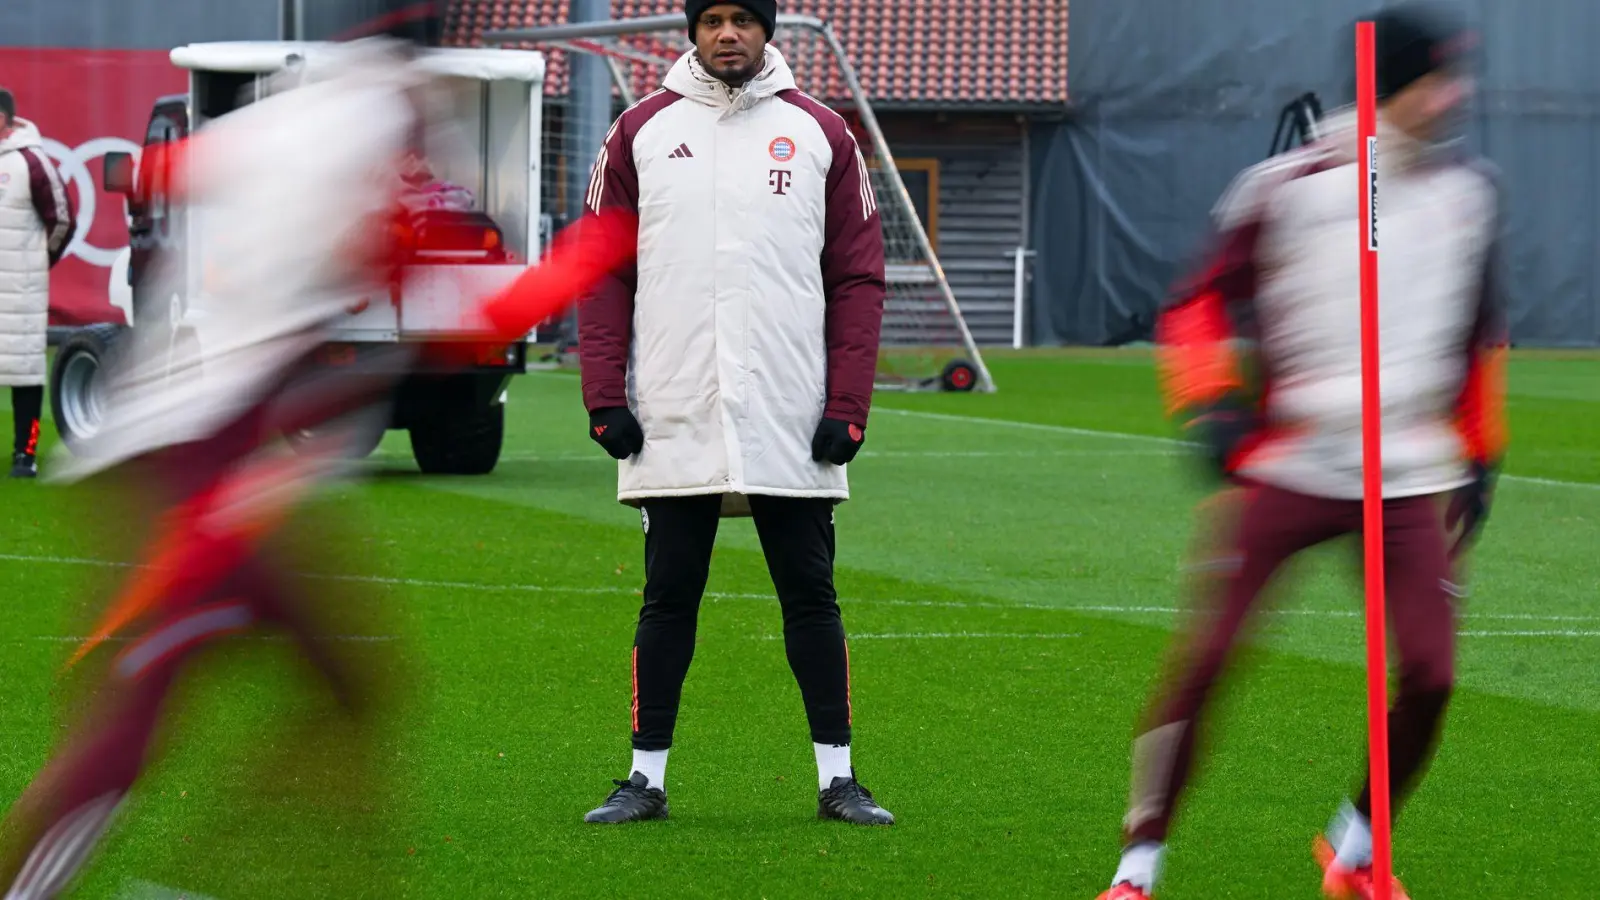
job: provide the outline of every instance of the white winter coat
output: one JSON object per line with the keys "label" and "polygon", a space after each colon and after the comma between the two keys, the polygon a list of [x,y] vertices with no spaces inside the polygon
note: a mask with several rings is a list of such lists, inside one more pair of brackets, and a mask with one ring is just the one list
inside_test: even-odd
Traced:
{"label": "white winter coat", "polygon": [[14,130],[0,142],[0,386],[34,386],[46,383],[46,345],[49,298],[49,270],[68,245],[74,227],[68,197],[60,175],[43,151],[40,133],[31,122],[17,118]]}
{"label": "white winter coat", "polygon": [[585,402],[590,410],[627,405],[635,412],[645,435],[644,450],[619,466],[619,500],[632,504],[650,497],[725,494],[732,512],[745,494],[848,499],[845,468],[812,460],[812,439],[824,414],[865,428],[876,362],[885,288],[883,245],[875,196],[857,143],[842,118],[799,90],[779,50],[768,46],[763,71],[742,89],[731,89],[705,72],[691,51],[672,68],[662,90],[643,99],[615,122],[598,162],[587,201],[590,209],[624,206],[640,216],[637,269],[609,283],[579,312]]}

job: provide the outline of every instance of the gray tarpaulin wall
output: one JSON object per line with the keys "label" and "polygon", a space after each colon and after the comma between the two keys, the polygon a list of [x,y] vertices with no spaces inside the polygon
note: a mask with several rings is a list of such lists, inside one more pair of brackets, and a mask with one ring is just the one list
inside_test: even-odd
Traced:
{"label": "gray tarpaulin wall", "polygon": [[[1375,5],[1347,0],[1290,3],[1274,0],[1077,0],[1072,4],[1069,85],[1074,110],[1064,123],[1039,125],[1033,137],[1035,270],[1030,334],[1037,343],[1109,344],[1149,338],[1152,317],[1180,269],[1191,262],[1205,231],[1208,211],[1235,172],[1265,158],[1281,108],[1306,90],[1316,90],[1329,110],[1347,102],[1354,53],[1340,42],[1341,30]],[[1509,205],[1508,280],[1514,340],[1522,345],[1600,346],[1600,58],[1593,46],[1600,29],[1600,2],[1585,0],[1470,0],[1458,6],[1484,34],[1480,94],[1468,128],[1470,142],[1501,168]]]}

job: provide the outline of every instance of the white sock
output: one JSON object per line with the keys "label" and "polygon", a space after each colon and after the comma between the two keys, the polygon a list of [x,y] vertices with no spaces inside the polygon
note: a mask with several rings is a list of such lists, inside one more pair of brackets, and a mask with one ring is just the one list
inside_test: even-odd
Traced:
{"label": "white sock", "polygon": [[1127,883],[1148,893],[1153,892],[1160,871],[1165,850],[1164,844],[1152,842],[1142,842],[1126,848],[1111,886]]}
{"label": "white sock", "polygon": [[814,743],[814,751],[818,770],[819,790],[825,790],[831,787],[833,779],[837,777],[852,778],[853,774],[849,744],[837,745]]}
{"label": "white sock", "polygon": [[647,786],[665,791],[665,772],[669,750],[655,751],[643,751],[635,749],[633,752],[632,771],[642,773],[647,779]]}
{"label": "white sock", "polygon": [[1342,868],[1355,869],[1371,865],[1373,858],[1372,836],[1370,821],[1347,802],[1340,809],[1330,830],[1330,837],[1336,848],[1336,861]]}

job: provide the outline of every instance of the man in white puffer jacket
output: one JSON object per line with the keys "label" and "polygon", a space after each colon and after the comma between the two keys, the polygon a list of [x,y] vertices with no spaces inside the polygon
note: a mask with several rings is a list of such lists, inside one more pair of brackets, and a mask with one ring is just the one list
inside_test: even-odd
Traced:
{"label": "man in white puffer jacket", "polygon": [[725,3],[689,0],[685,11],[694,48],[678,61],[659,90],[624,113],[613,126],[597,161],[586,203],[593,212],[618,206],[639,215],[637,267],[610,280],[580,311],[580,357],[592,437],[619,461],[619,500],[640,507],[645,530],[646,582],[632,657],[632,775],[586,820],[615,823],[667,816],[664,773],[720,517],[753,515],[783,612],[787,656],[803,696],[819,771],[819,815],[862,824],[891,824],[893,819],[855,779],[850,759],[851,719],[848,652],[833,581],[834,505],[849,497],[845,470],[864,440],[877,357],[885,290],[883,238],[867,166],[844,119],[800,91],[780,52],[769,44],[777,14],[775,0]]}
{"label": "man in white puffer jacket", "polygon": [[14,425],[12,478],[34,478],[45,382],[50,269],[64,256],[75,229],[73,211],[61,176],[43,150],[41,134],[32,122],[16,117],[13,94],[0,89],[0,385],[11,387]]}

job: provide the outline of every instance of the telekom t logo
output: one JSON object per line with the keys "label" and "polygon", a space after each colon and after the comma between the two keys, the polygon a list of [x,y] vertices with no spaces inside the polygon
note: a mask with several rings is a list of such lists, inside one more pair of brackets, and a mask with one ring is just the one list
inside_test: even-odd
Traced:
{"label": "telekom t logo", "polygon": [[769,184],[773,189],[773,193],[777,195],[786,195],[788,188],[792,186],[792,172],[788,170],[781,170],[776,169],[770,170],[769,179]]}

